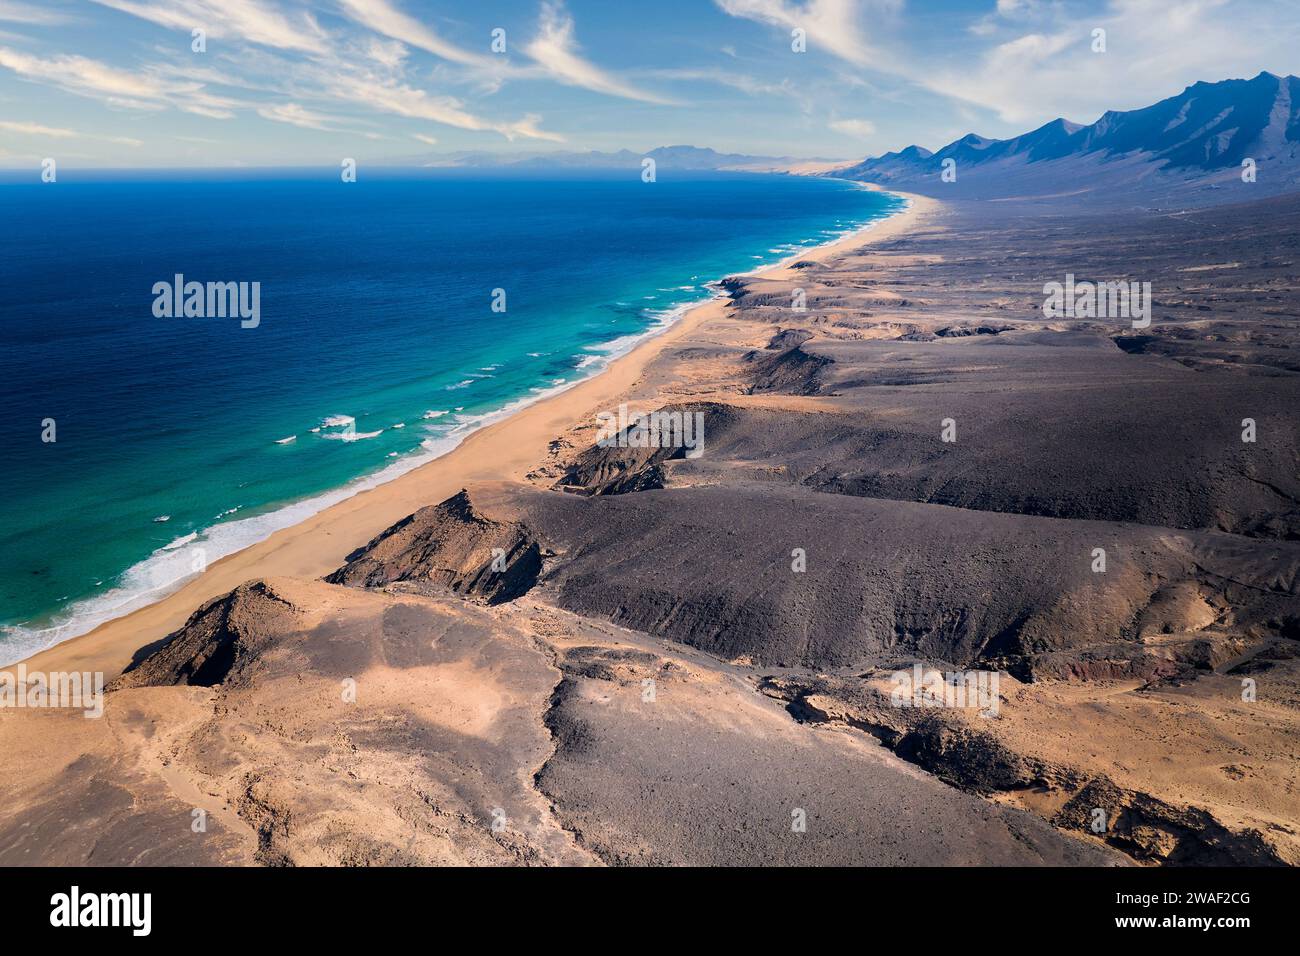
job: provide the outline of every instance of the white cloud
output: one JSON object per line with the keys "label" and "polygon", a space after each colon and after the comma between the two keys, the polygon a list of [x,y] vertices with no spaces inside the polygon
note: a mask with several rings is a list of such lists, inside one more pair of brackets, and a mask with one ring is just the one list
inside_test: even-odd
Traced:
{"label": "white cloud", "polygon": [[489,54],[482,54],[467,50],[442,38],[420,21],[402,11],[386,0],[339,0],[340,5],[346,15],[363,26],[375,32],[430,53],[443,59],[469,66],[494,67],[498,65]]}
{"label": "white cloud", "polygon": [[97,139],[125,145],[138,146],[143,145],[142,141],[134,138],[122,136],[102,136],[94,134],[86,134],[63,128],[51,127],[32,122],[20,121],[0,121],[0,129],[13,134],[50,138],[86,138]]}
{"label": "white cloud", "polygon": [[366,52],[370,59],[390,70],[394,71],[400,68],[408,55],[409,51],[405,44],[394,40],[387,41],[371,37],[366,46]]}
{"label": "white cloud", "polygon": [[18,134],[61,138],[74,137],[79,135],[74,131],[66,129],[50,127],[31,122],[0,121],[0,130]]}
{"label": "white cloud", "polygon": [[6,21],[40,26],[47,25],[55,25],[67,22],[69,18],[65,15],[55,11],[47,10],[25,3],[14,0],[0,0],[0,21]]}
{"label": "white cloud", "polygon": [[540,117],[530,114],[515,122],[494,122],[469,113],[457,99],[447,96],[435,96],[407,84],[362,76],[339,76],[334,78],[327,91],[333,98],[348,100],[385,112],[410,118],[421,119],[471,131],[495,131],[511,139],[521,137],[563,142],[563,136],[539,129]]}
{"label": "white cloud", "polygon": [[[1287,73],[1294,60],[1290,48],[1300,27],[1300,10],[1253,0],[1249,3],[1221,0],[1113,0],[1096,16],[1075,16],[1058,7],[1031,10],[1028,4],[1007,5],[1006,13],[1037,12],[1048,18],[1036,30],[984,49],[975,64],[959,67],[918,62],[908,75],[915,83],[957,100],[990,109],[1006,122],[1029,126],[1060,116],[1089,123],[1107,109],[1133,109],[1177,93],[1195,81],[1252,76],[1264,69]],[[1092,52],[1092,30],[1099,27],[1107,30],[1107,53]]]}
{"label": "white cloud", "polygon": [[716,4],[728,15],[780,27],[788,31],[797,28],[805,30],[809,54],[823,48],[843,60],[859,66],[880,65],[893,57],[871,43],[863,31],[862,22],[870,17],[878,18],[897,13],[901,8],[901,0],[807,0],[803,4],[790,0],[715,0]]}
{"label": "white cloud", "polygon": [[326,131],[336,131],[337,118],[328,116],[306,109],[299,104],[290,102],[259,107],[256,112],[264,118],[305,128]]}
{"label": "white cloud", "polygon": [[438,145],[438,140],[434,137],[416,133],[418,134],[412,134],[414,139],[428,145]]}
{"label": "white cloud", "polygon": [[561,5],[550,0],[543,0],[538,34],[525,48],[525,52],[553,78],[564,84],[579,87],[614,96],[651,103],[665,105],[672,102],[653,93],[641,90],[615,77],[578,55],[574,34],[574,22]]}
{"label": "white cloud", "polygon": [[867,138],[873,136],[877,131],[875,126],[871,121],[862,119],[847,119],[829,122],[829,128],[838,133],[858,138]]}
{"label": "white cloud", "polygon": [[312,15],[303,12],[292,18],[258,0],[160,0],[154,3],[145,3],[134,0],[92,0],[102,5],[171,28],[180,29],[188,33],[197,28],[205,29],[209,38],[232,36],[265,46],[308,53],[323,54],[330,48],[326,35]]}
{"label": "white cloud", "polygon": [[42,58],[0,46],[0,65],[31,81],[49,84],[78,95],[100,99],[112,106],[135,109],[159,110],[169,105],[184,111],[215,118],[231,118],[237,102],[208,92],[202,82],[165,78],[155,73],[136,73],[119,69],[95,60],[75,55],[58,55]]}
{"label": "white cloud", "polygon": [[62,55],[44,59],[8,48],[0,48],[0,65],[27,79],[53,83],[67,90],[85,95],[104,95],[120,102],[155,100],[161,95],[157,85],[142,77],[81,56]]}

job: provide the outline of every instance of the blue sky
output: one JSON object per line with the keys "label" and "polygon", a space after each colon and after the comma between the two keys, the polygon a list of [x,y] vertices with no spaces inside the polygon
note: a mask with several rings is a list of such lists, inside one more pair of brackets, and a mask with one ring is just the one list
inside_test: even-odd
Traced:
{"label": "blue sky", "polygon": [[[463,150],[633,149],[687,143],[752,154],[856,158],[916,143],[935,148],[967,132],[1005,137],[1059,116],[1090,123],[1105,110],[1144,106],[1199,80],[1295,71],[1300,49],[1300,3],[1291,0],[576,0],[0,0],[0,166],[26,166],[50,155],[71,166],[138,166],[328,164]],[[505,30],[506,53],[492,52],[492,32]],[[791,50],[791,31],[806,34],[806,53]],[[1092,51],[1092,33],[1106,30],[1106,52]],[[205,30],[206,52],[193,51],[192,30]]]}

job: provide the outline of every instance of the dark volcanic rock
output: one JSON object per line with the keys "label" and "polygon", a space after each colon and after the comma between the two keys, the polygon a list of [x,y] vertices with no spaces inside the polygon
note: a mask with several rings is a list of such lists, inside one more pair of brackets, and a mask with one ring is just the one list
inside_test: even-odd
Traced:
{"label": "dark volcanic rock", "polygon": [[110,690],[132,687],[177,685],[212,686],[223,683],[257,657],[262,650],[296,628],[298,610],[268,582],[257,581],[242,585],[231,592],[206,603],[195,612],[181,629],[165,639],[163,646],[110,684]]}
{"label": "dark volcanic rock", "polygon": [[[689,452],[684,444],[665,444],[634,447],[624,441],[592,445],[572,458],[566,467],[564,475],[553,485],[554,489],[586,495],[611,495],[664,488],[666,484],[666,463],[686,461]],[[723,422],[735,413],[731,406],[715,403],[668,404],[653,413],[681,421],[690,416],[692,439],[702,453],[710,431],[723,427]],[[637,429],[633,424],[619,434],[621,439]],[[697,433],[696,423],[703,423]]]}
{"label": "dark volcanic rock", "polygon": [[820,376],[823,369],[833,361],[829,358],[809,353],[797,345],[774,354],[754,351],[746,356],[751,377],[751,393],[774,392],[797,395],[813,395],[821,390]]}
{"label": "dark volcanic rock", "polygon": [[804,329],[782,329],[772,337],[765,348],[771,350],[783,350],[800,345],[812,338],[814,334]]}
{"label": "dark volcanic rock", "polygon": [[488,519],[477,512],[464,490],[439,505],[423,508],[380,534],[352,556],[349,563],[326,578],[327,582],[357,587],[379,587],[399,581],[425,582],[494,604],[514,599],[532,588],[542,568],[543,549],[528,528],[517,521]]}
{"label": "dark volcanic rock", "polygon": [[[767,485],[735,485],[728,487],[677,488],[630,495],[583,498],[551,492],[486,486],[458,513],[489,521],[498,511],[529,527],[556,552],[538,582],[540,592],[567,609],[699,647],[719,657],[793,666],[848,666],[886,652],[908,651],[957,663],[992,662],[1027,675],[1041,655],[1113,644],[1118,636],[1136,639],[1153,603],[1180,581],[1211,596],[1239,627],[1266,636],[1295,608],[1300,571],[1300,544],[1260,542],[1212,532],[1172,534],[1138,526],[983,513],[938,506],[821,494],[803,488]],[[419,560],[437,566],[448,560],[424,540]],[[1094,547],[1109,554],[1106,573],[1091,571]],[[798,548],[806,557],[806,571],[792,570]],[[445,528],[438,538],[455,541],[459,534]],[[409,559],[391,552],[388,560],[403,566]]]}

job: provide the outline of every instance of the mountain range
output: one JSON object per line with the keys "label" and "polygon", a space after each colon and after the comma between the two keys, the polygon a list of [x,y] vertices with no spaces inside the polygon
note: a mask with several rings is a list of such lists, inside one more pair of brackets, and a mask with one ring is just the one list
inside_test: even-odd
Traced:
{"label": "mountain range", "polygon": [[[1243,161],[1255,160],[1257,193],[1289,191],[1300,187],[1300,78],[1264,72],[1253,78],[1198,83],[1149,107],[1128,111],[1108,111],[1092,124],[1082,125],[1060,118],[1012,139],[991,139],[971,133],[934,152],[915,145],[836,170],[833,175],[929,194],[972,198],[1035,197],[1092,191],[1126,196],[1136,191],[1153,196],[1163,192],[1214,202],[1214,192],[1242,184]],[[945,165],[956,174],[952,182],[941,178]]]}
{"label": "mountain range", "polygon": [[843,161],[825,160],[807,160],[791,157],[758,156],[732,153],[720,153],[712,149],[687,145],[661,146],[643,153],[624,149],[612,152],[591,151],[575,152],[560,151],[504,154],[485,151],[467,151],[439,154],[435,153],[394,158],[391,163],[407,166],[413,165],[434,168],[485,168],[519,170],[571,169],[640,169],[644,158],[653,158],[659,167],[678,170],[767,172],[784,171],[810,163],[831,167],[842,166]]}

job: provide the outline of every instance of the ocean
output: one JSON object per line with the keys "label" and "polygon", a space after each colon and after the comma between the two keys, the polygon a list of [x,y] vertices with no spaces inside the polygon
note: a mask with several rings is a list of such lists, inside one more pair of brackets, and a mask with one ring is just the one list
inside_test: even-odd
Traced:
{"label": "ocean", "polygon": [[[663,169],[653,184],[632,173],[526,177],[453,171],[363,170],[353,184],[332,170],[87,172],[60,170],[58,183],[45,184],[29,173],[0,176],[0,433],[6,492],[0,508],[0,663],[8,663],[162,597],[211,562],[452,449],[471,431],[525,403],[577,383],[714,291],[709,284],[726,275],[775,262],[899,210],[905,201],[843,181],[773,175],[675,174]],[[178,316],[155,306],[155,288],[180,276],[187,282],[258,283],[258,318]]]}

